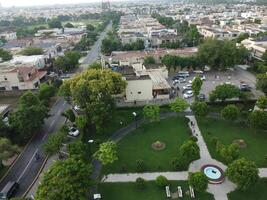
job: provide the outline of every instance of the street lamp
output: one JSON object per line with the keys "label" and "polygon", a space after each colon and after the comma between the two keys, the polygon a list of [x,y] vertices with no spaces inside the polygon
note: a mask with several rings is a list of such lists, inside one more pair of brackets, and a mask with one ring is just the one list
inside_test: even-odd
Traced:
{"label": "street lamp", "polygon": [[137,130],[137,114],[138,113],[134,112],[132,113],[135,119],[136,128]]}

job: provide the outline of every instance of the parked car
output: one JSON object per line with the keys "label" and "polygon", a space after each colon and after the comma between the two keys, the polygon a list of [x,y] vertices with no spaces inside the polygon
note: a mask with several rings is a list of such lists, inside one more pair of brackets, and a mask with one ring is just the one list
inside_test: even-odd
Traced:
{"label": "parked car", "polygon": [[203,81],[207,80],[206,79],[205,75],[200,75],[201,80]]}
{"label": "parked car", "polygon": [[240,91],[245,91],[243,92],[250,91],[251,91],[251,87],[247,84],[243,83],[240,85]]}
{"label": "parked car", "polygon": [[178,79],[179,83],[185,83],[186,81],[186,79],[184,78],[180,78]]}
{"label": "parked car", "polygon": [[193,97],[193,91],[191,90],[189,90],[183,95],[184,99],[187,99]]}
{"label": "parked car", "polygon": [[186,89],[191,89],[192,88],[192,84],[188,84],[184,86],[183,87],[184,91]]}
{"label": "parked car", "polygon": [[206,99],[206,98],[205,94],[199,94],[197,98],[198,98],[199,101],[205,101]]}
{"label": "parked car", "polygon": [[78,129],[74,127],[70,127],[69,129],[69,133],[67,133],[71,136],[72,136],[76,137],[80,134]]}

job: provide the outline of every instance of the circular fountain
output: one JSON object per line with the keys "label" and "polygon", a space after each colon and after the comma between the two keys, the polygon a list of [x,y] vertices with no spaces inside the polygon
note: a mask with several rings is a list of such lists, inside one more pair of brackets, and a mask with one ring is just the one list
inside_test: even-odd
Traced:
{"label": "circular fountain", "polygon": [[224,173],[222,169],[219,167],[218,166],[209,164],[210,165],[206,165],[202,167],[202,170],[204,174],[205,174],[209,181],[209,183],[215,184],[219,184],[223,182],[225,177],[224,178]]}

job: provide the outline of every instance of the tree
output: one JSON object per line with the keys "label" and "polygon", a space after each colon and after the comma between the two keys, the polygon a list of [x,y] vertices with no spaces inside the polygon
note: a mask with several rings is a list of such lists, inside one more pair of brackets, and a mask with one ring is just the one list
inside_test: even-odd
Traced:
{"label": "tree", "polygon": [[92,152],[88,153],[89,148],[87,147],[89,146],[81,141],[76,141],[78,142],[75,142],[68,144],[67,149],[70,157],[78,157],[83,160],[85,161],[89,161],[89,157],[90,158]]}
{"label": "tree", "polygon": [[164,176],[161,175],[157,177],[155,181],[158,186],[160,187],[164,187],[168,185],[168,179]]}
{"label": "tree", "polygon": [[46,155],[50,157],[51,156],[59,152],[63,142],[65,141],[66,133],[66,128],[61,128],[61,130],[50,135],[49,135],[47,139],[43,145],[44,151]]}
{"label": "tree", "polygon": [[11,127],[15,130],[16,136],[17,137],[13,139],[17,139],[21,141],[25,141],[27,139],[35,132],[41,128],[41,127],[44,122],[44,120],[47,116],[48,110],[48,108],[43,105],[36,95],[29,91],[25,93],[20,97],[17,110],[10,115],[9,119],[9,123]]}
{"label": "tree", "polygon": [[239,188],[242,190],[246,190],[250,188],[252,186],[256,184],[259,179],[259,171],[255,163],[251,161],[244,159],[246,158],[242,158],[235,161],[229,165],[226,171],[226,174],[230,180],[237,184],[238,188]]}
{"label": "tree", "polygon": [[0,168],[2,165],[2,161],[10,158],[19,152],[19,149],[17,145],[12,145],[12,143],[6,138],[0,138]]}
{"label": "tree", "polygon": [[267,108],[267,97],[265,96],[260,96],[257,101],[256,104],[260,109],[264,109]]}
{"label": "tree", "polygon": [[108,142],[107,142],[100,144],[99,150],[94,154],[95,159],[99,160],[104,165],[112,164],[114,161],[118,160],[117,151],[117,146],[115,142],[110,142],[112,141]]}
{"label": "tree", "polygon": [[39,96],[38,94],[40,100],[43,101],[49,101],[51,97],[53,97],[55,93],[55,88],[51,85],[46,84],[48,83],[44,83],[40,85],[39,94]]}
{"label": "tree", "polygon": [[223,118],[230,121],[234,121],[238,118],[240,111],[238,107],[234,105],[228,105],[222,109],[221,114]]}
{"label": "tree", "polygon": [[218,142],[216,149],[217,147],[217,151],[224,161],[228,164],[232,163],[235,160],[239,157],[239,148],[237,144],[224,145],[219,143]]}
{"label": "tree", "polygon": [[145,179],[144,179],[140,177],[139,176],[136,180],[136,184],[139,189],[144,189],[145,183]]}
{"label": "tree", "polygon": [[267,127],[267,112],[260,110],[256,110],[252,112],[249,116],[249,122],[252,127],[262,129],[266,129]]}
{"label": "tree", "polygon": [[215,90],[212,91],[210,95],[210,100],[213,101],[218,100],[216,99],[223,101],[223,102],[227,99],[235,98],[240,96],[240,92],[239,88],[233,85],[229,84],[222,84],[224,85],[220,85],[216,86]]}
{"label": "tree", "polygon": [[173,112],[178,112],[176,113],[181,112],[183,111],[189,107],[189,105],[186,101],[186,100],[180,98],[176,98],[175,102],[171,103],[170,106],[170,107]]}
{"label": "tree", "polygon": [[197,76],[193,79],[192,86],[193,93],[195,97],[195,98],[199,95],[203,82],[199,76]]}
{"label": "tree", "polygon": [[180,155],[188,161],[190,162],[194,160],[196,160],[200,158],[200,150],[196,142],[192,141],[193,140],[190,140],[186,141],[181,145],[180,150]]}
{"label": "tree", "polygon": [[267,66],[267,50],[264,54],[263,52],[262,59]]}
{"label": "tree", "polygon": [[48,22],[49,29],[50,28],[62,28],[62,26],[61,22],[57,19],[52,19],[52,20]]}
{"label": "tree", "polygon": [[115,110],[115,106],[114,99],[113,95],[117,94],[121,94],[125,89],[126,83],[122,78],[121,74],[119,74],[110,70],[101,70],[89,69],[71,79],[64,82],[60,89],[60,94],[66,97],[71,96],[74,102],[78,105],[83,109],[88,123],[92,124],[95,129],[98,133],[102,133],[104,130],[106,122],[110,121]]}
{"label": "tree", "polygon": [[189,173],[188,181],[189,185],[193,187],[197,192],[201,193],[206,191],[208,187],[208,179],[203,172],[196,172],[194,173]]}
{"label": "tree", "polygon": [[64,27],[69,28],[74,28],[74,25],[71,23],[69,22],[65,24]]}
{"label": "tree", "polygon": [[145,57],[144,61],[144,65],[153,64],[157,63],[156,62],[153,56],[149,56]]}
{"label": "tree", "polygon": [[8,61],[12,59],[13,58],[12,54],[8,51],[3,50],[5,49],[0,48],[0,57],[2,60],[3,61]]}
{"label": "tree", "polygon": [[151,122],[155,122],[160,120],[160,107],[157,105],[146,105],[143,109],[143,114],[145,119]]}
{"label": "tree", "polygon": [[102,67],[101,63],[96,61],[97,62],[94,62],[87,67],[90,69],[94,69],[99,70],[97,69],[102,69]]}
{"label": "tree", "polygon": [[71,157],[63,161],[57,161],[50,167],[48,171],[45,172],[40,185],[39,186],[36,195],[36,200],[49,200],[60,199],[77,200],[77,199],[81,200],[85,200],[89,197],[87,197],[89,189],[93,184],[90,178],[92,172],[92,168],[91,164],[85,162],[76,157]]}
{"label": "tree", "polygon": [[265,73],[263,74],[258,74],[257,76],[257,80],[256,84],[257,88],[258,89],[262,90],[266,95],[267,93],[267,74]]}
{"label": "tree", "polygon": [[42,48],[32,47],[26,47],[22,52],[22,54],[27,56],[36,55],[42,55],[43,53],[43,49]]}
{"label": "tree", "polygon": [[91,24],[87,24],[87,26],[86,27],[88,31],[94,31],[95,29],[95,27]]}
{"label": "tree", "polygon": [[80,53],[76,51],[67,51],[64,56],[59,57],[55,60],[54,65],[56,68],[65,71],[69,71],[74,69],[78,66],[79,60],[81,57]]}
{"label": "tree", "polygon": [[240,43],[244,40],[248,38],[249,38],[249,34],[247,33],[242,33],[235,39],[237,43]]}
{"label": "tree", "polygon": [[76,117],[72,109],[70,109],[66,110],[63,114],[62,112],[62,115],[67,118],[70,122],[75,122],[76,118]]}
{"label": "tree", "polygon": [[194,112],[196,116],[201,117],[205,117],[208,113],[208,106],[206,102],[194,102],[191,107],[192,111]]}

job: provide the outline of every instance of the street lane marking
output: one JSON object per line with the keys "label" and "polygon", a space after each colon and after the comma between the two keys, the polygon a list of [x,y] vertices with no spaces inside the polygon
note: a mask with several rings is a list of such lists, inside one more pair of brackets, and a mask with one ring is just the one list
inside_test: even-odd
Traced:
{"label": "street lane marking", "polygon": [[19,177],[17,181],[18,183],[20,181],[23,176],[30,165],[35,156],[35,155],[38,151],[38,148],[37,148],[34,153],[30,160],[26,166],[22,173]]}
{"label": "street lane marking", "polygon": [[54,124],[56,120],[54,119],[50,125],[49,129],[50,128],[54,125]]}

